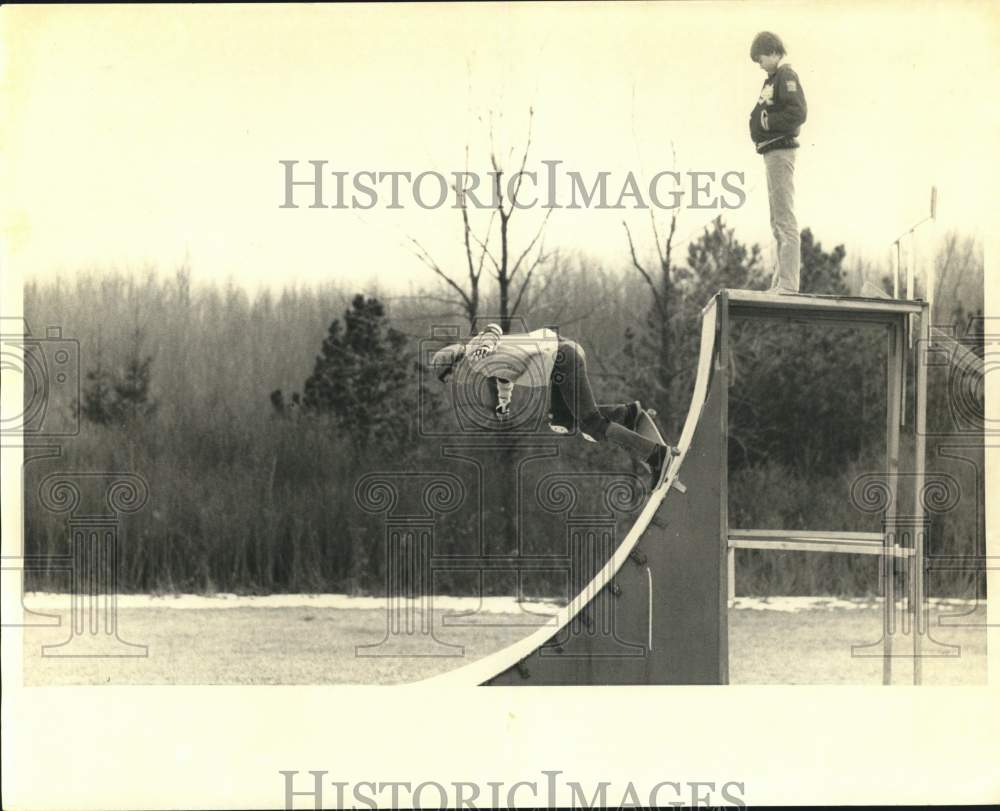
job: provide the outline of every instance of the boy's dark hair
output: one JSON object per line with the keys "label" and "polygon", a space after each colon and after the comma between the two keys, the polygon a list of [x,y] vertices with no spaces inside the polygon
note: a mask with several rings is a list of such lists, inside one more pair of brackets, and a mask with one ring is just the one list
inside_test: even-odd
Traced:
{"label": "boy's dark hair", "polygon": [[780,38],[774,33],[768,31],[764,31],[757,34],[752,43],[750,51],[750,59],[755,62],[762,55],[777,54],[783,57],[786,53],[784,46]]}

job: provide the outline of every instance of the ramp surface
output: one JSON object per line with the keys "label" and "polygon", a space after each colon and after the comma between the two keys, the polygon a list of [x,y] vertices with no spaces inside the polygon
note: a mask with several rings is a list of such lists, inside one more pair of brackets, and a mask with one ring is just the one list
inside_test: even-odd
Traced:
{"label": "ramp surface", "polygon": [[718,374],[720,318],[725,318],[724,294],[713,299],[703,311],[698,368],[689,410],[675,456],[661,486],[650,495],[633,527],[589,583],[545,626],[506,649],[419,684],[439,686],[613,684],[667,684],[724,683],[728,680],[724,527],[725,517],[719,473],[724,449],[724,375]]}

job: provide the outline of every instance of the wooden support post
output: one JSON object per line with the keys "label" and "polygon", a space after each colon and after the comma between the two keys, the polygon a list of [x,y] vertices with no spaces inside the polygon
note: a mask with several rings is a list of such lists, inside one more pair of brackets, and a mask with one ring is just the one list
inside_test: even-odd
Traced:
{"label": "wooden support post", "polygon": [[720,563],[726,561],[726,569],[718,574],[726,578],[726,585],[721,584],[718,592],[721,605],[719,605],[720,629],[718,645],[719,667],[722,684],[728,684],[729,672],[728,605],[733,581],[730,577],[729,558],[732,552],[729,547],[728,491],[728,403],[731,380],[730,375],[732,365],[731,350],[729,294],[724,290],[719,296],[718,315],[718,364],[717,371],[721,393],[719,430],[720,434],[719,468],[720,472],[718,558]]}
{"label": "wooden support post", "polygon": [[[886,508],[885,525],[887,529],[894,525],[897,511],[898,485],[899,443],[902,405],[903,361],[903,338],[899,321],[889,328],[887,367],[887,482],[889,490],[889,503]],[[892,638],[895,631],[895,584],[896,558],[887,554],[881,560],[884,583],[885,600],[883,618],[884,649],[883,654],[883,684],[892,684]],[[884,542],[888,550],[896,541],[887,535]]]}
{"label": "wooden support post", "polygon": [[727,573],[728,595],[728,604],[730,608],[734,607],[735,603],[735,547],[730,545],[727,554]]}

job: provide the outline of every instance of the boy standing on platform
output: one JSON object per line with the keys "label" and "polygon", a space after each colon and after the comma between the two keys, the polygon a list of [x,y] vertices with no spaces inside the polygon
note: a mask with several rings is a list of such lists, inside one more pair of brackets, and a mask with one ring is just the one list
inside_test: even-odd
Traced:
{"label": "boy standing on platform", "polygon": [[796,139],[807,114],[807,105],[799,78],[790,65],[782,62],[786,52],[782,42],[776,34],[764,31],[754,37],[749,56],[768,74],[750,118],[750,133],[757,152],[763,156],[767,179],[771,225],[777,244],[777,269],[769,292],[798,293],[800,284],[800,236],[794,210],[794,182],[795,150],[800,146]]}

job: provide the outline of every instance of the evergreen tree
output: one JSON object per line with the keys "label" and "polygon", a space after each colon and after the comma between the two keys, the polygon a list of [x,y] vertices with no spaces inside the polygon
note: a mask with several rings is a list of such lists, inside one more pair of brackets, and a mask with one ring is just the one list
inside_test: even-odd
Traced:
{"label": "evergreen tree", "polygon": [[851,294],[847,281],[847,273],[842,263],[847,253],[843,245],[838,245],[829,253],[824,252],[821,244],[816,240],[810,229],[806,228],[801,233],[801,262],[800,289],[802,293],[847,296]]}
{"label": "evergreen tree", "polygon": [[114,406],[114,386],[111,373],[102,364],[99,357],[97,365],[86,373],[86,380],[82,393],[83,397],[80,407],[81,415],[89,422],[100,425],[108,425],[113,422]]}
{"label": "evergreen tree", "polygon": [[687,266],[682,277],[688,320],[699,313],[701,308],[722,288],[753,288],[764,289],[769,281],[761,264],[759,245],[748,247],[735,238],[734,229],[726,227],[720,216],[706,227],[700,238],[692,242],[688,248]]}
{"label": "evergreen tree", "polygon": [[155,413],[158,404],[151,398],[150,389],[152,377],[152,356],[141,354],[141,343],[136,343],[123,368],[119,370],[106,368],[99,352],[95,367],[87,372],[80,405],[80,412],[85,419],[95,424],[106,426],[124,426],[138,419],[150,417]]}
{"label": "evergreen tree", "polygon": [[408,433],[410,403],[405,395],[410,375],[406,335],[388,325],[383,304],[379,300],[358,294],[343,315],[343,326],[339,320],[332,321],[311,375],[305,382],[302,404],[307,412],[318,415],[330,415],[358,449],[365,450],[374,441],[401,442]]}
{"label": "evergreen tree", "polygon": [[150,416],[156,411],[157,405],[150,397],[152,355],[143,356],[135,351],[128,359],[122,373],[114,383],[114,394],[118,419],[123,422]]}
{"label": "evergreen tree", "polygon": [[[795,469],[841,469],[851,460],[877,453],[884,447],[885,358],[886,342],[884,331],[858,326],[840,326],[820,321],[801,323],[750,321],[734,325],[733,337],[734,364],[730,405],[730,431],[735,439],[731,464],[740,465],[770,459]],[[843,263],[846,253],[841,244],[826,252],[808,228],[801,233],[801,286],[803,294],[850,295]]]}
{"label": "evergreen tree", "polygon": [[[879,448],[884,430],[884,336],[865,329],[837,328],[822,322],[802,324],[752,320],[733,324],[730,412],[731,464],[733,470],[770,459],[797,469],[828,465],[835,466]],[[626,329],[622,365],[630,390],[652,408],[661,400],[680,405],[690,397],[700,338],[701,309],[721,289],[766,289],[770,280],[758,246],[743,245],[719,217],[689,246],[686,266],[675,273],[676,304],[672,308],[670,328],[674,370],[669,397],[661,399],[653,373],[658,366],[656,333],[651,327]],[[802,293],[849,296],[844,265],[846,251],[841,244],[827,252],[808,228],[801,233]],[[658,418],[669,435],[678,435],[683,409],[675,406]]]}

